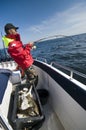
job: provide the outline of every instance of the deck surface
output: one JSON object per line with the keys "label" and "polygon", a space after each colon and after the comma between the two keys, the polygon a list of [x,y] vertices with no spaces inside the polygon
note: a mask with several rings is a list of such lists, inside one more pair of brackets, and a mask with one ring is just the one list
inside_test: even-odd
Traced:
{"label": "deck surface", "polygon": [[42,127],[38,130],[64,130],[64,129],[60,121],[59,120],[59,119],[54,112],[48,102],[46,105],[43,105],[43,109],[45,116],[45,120],[42,125]]}

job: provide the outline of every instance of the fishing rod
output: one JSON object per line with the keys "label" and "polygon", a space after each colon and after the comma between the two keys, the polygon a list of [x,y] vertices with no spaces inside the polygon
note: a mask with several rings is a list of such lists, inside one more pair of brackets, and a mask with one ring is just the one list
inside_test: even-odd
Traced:
{"label": "fishing rod", "polygon": [[40,39],[33,42],[34,44],[39,43],[43,41],[46,41],[51,39],[55,39],[58,38],[56,39],[62,38],[66,38],[70,39],[74,42],[77,42],[71,37],[73,36],[61,35],[52,35],[54,36],[49,36],[42,38],[40,38]]}

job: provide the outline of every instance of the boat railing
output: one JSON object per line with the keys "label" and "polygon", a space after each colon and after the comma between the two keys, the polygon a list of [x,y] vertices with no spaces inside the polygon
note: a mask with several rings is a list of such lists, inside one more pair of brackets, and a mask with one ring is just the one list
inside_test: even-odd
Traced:
{"label": "boat railing", "polygon": [[48,61],[44,58],[37,58],[39,57],[33,59],[38,60],[45,62],[46,64],[47,62]]}
{"label": "boat railing", "polygon": [[69,76],[70,76],[70,79],[75,79],[86,85],[86,75],[82,73],[72,69],[72,68],[67,67],[63,66],[56,62],[51,62],[51,64],[50,65],[58,69],[63,72]]}

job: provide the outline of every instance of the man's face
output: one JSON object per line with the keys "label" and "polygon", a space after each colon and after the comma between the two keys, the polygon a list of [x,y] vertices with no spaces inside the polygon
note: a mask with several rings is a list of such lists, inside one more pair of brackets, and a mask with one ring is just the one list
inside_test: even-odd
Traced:
{"label": "man's face", "polygon": [[9,34],[13,34],[16,35],[17,33],[18,32],[14,29],[9,29],[8,32]]}

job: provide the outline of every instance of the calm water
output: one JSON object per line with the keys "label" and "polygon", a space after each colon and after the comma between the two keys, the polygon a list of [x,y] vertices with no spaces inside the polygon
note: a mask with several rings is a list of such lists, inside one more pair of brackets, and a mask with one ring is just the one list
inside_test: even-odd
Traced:
{"label": "calm water", "polygon": [[[49,63],[53,61],[55,61],[61,64],[74,69],[75,70],[77,70],[85,74],[86,74],[86,34],[82,34],[80,35],[69,37],[62,38],[50,40],[39,42],[41,43],[36,43],[37,49],[32,51],[33,56],[36,57],[42,58],[46,58]],[[5,56],[5,55],[4,51],[0,50],[0,59],[4,58]]]}

